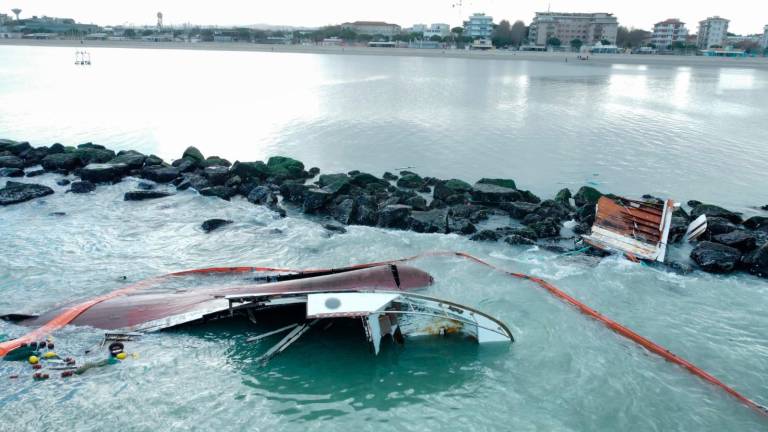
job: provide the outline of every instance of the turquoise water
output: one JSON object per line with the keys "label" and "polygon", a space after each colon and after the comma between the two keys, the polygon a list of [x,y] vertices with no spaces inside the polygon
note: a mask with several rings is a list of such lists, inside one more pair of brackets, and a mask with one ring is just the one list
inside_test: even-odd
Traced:
{"label": "turquoise water", "polygon": [[[248,160],[279,152],[295,155],[325,171],[359,167],[379,173],[397,166],[416,165],[419,172],[474,179],[484,172],[507,176],[541,193],[596,177],[607,189],[625,192],[673,191],[687,198],[727,197],[743,208],[766,201],[764,191],[755,187],[763,160],[765,71],[689,70],[686,108],[648,100],[678,86],[680,70],[429,59],[122,50],[92,50],[95,65],[88,71],[70,68],[71,49],[1,48],[0,85],[0,136],[29,139],[33,144],[93,142],[175,156],[188,144],[198,144],[204,153]],[[28,365],[0,361],[0,430],[50,429],[147,431],[152,430],[437,430],[765,430],[766,421],[717,389],[619,337],[533,286],[461,260],[430,258],[412,263],[436,277],[425,293],[477,307],[505,321],[513,331],[517,343],[503,349],[440,341],[386,347],[378,358],[354,338],[320,332],[299,342],[265,368],[254,361],[270,344],[243,344],[262,328],[242,322],[151,335],[127,346],[139,357],[71,379],[33,383]],[[136,188],[135,178],[87,195],[64,194],[52,174],[30,179],[50,186],[58,193],[38,200],[0,209],[0,312],[41,312],[60,302],[107,292],[139,279],[181,269],[219,265],[257,264],[285,267],[329,267],[406,256],[433,250],[464,250],[508,269],[542,276],[586,303],[686,358],[764,405],[768,400],[768,283],[750,276],[676,275],[616,258],[596,262],[582,256],[562,257],[532,248],[471,242],[461,237],[351,227],[346,234],[329,236],[317,222],[296,216],[281,219],[238,198],[230,203],[185,191],[166,199],[136,203],[122,201],[123,192]],[[100,341],[100,331],[70,327],[56,335],[57,351],[83,359],[82,352]],[[514,93],[491,90],[482,77],[495,83],[528,81],[527,102],[501,115],[499,102]],[[646,112],[675,127],[648,133],[619,112]],[[620,151],[599,155],[583,134],[623,138]],[[595,101],[582,103],[592,120],[578,120],[560,102],[589,96]],[[206,236],[198,227],[203,219],[229,218],[236,222]],[[723,155],[734,155],[742,166],[723,175],[712,167],[731,163]],[[695,156],[682,144],[689,136],[711,156]],[[17,336],[26,329],[0,322],[0,335]],[[610,87],[612,81],[646,82],[642,95],[635,85]],[[639,150],[627,145],[644,136],[655,143]],[[680,166],[689,155],[688,165],[674,176],[657,167]],[[466,153],[471,133],[478,137],[476,154]],[[639,182],[627,163],[651,177]],[[257,71],[266,71],[273,86],[265,86]],[[548,113],[559,112],[558,121],[542,123]],[[738,142],[740,151],[715,144]],[[123,71],[109,80],[103,70]],[[247,72],[230,67],[248,63]],[[663,142],[674,156],[664,156]],[[685,256],[685,246],[671,253]],[[706,109],[693,106],[706,99]]]}

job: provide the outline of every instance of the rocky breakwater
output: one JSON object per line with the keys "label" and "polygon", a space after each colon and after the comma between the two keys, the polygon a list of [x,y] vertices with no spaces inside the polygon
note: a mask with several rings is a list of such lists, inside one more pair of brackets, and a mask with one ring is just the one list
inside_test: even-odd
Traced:
{"label": "rocky breakwater", "polygon": [[[0,140],[0,175],[33,177],[46,172],[80,177],[70,185],[72,192],[87,193],[97,188],[116,183],[128,176],[143,179],[136,190],[125,193],[125,201],[140,201],[168,197],[168,189],[191,190],[213,199],[242,199],[268,208],[280,216],[303,213],[325,225],[331,233],[344,233],[343,226],[360,225],[418,232],[462,235],[476,241],[497,242],[507,245],[533,245],[556,252],[581,252],[601,257],[604,253],[577,243],[580,235],[588,233],[595,219],[595,205],[603,193],[586,185],[574,193],[564,188],[551,199],[542,199],[528,190],[519,189],[513,179],[483,178],[472,185],[460,179],[441,179],[421,176],[413,171],[387,172],[381,177],[358,171],[324,174],[317,168],[306,169],[301,161],[276,155],[266,161],[234,162],[215,156],[205,157],[196,147],[190,147],[171,164],[154,155],[145,155],[132,150],[115,152],[100,145],[88,143],[68,148],[60,144],[35,148],[24,142]],[[688,222],[705,213],[709,221],[707,230],[690,254],[693,263],[705,271],[722,273],[742,270],[768,278],[768,217],[756,216],[743,220],[741,215],[713,205],[689,201],[690,212],[680,209],[674,213],[669,245],[682,242]],[[14,204],[52,194],[53,190],[41,185],[9,181],[0,192],[0,205]],[[202,226],[206,233],[227,224],[229,220],[211,220]],[[690,267],[685,263],[669,263],[676,269]],[[644,196],[647,201],[659,201],[651,196]],[[69,184],[69,179],[62,179],[59,184]],[[163,190],[154,190],[161,183]]]}

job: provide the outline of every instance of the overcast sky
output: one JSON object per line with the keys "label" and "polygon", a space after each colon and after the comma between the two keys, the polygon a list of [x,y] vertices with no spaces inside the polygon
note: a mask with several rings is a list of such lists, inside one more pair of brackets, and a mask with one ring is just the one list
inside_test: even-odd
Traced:
{"label": "overcast sky", "polygon": [[768,22],[768,4],[763,0],[648,0],[640,1],[610,0],[463,0],[379,0],[375,1],[357,0],[218,0],[209,2],[186,0],[138,0],[124,1],[102,0],[0,0],[0,12],[10,14],[10,9],[17,7],[23,9],[22,16],[43,15],[73,18],[80,22],[103,24],[154,24],[157,11],[163,11],[165,22],[169,24],[251,25],[262,24],[304,26],[319,26],[357,20],[372,20],[392,22],[407,28],[415,23],[445,22],[455,27],[472,12],[484,12],[492,16],[495,22],[505,19],[512,21],[520,19],[529,24],[535,11],[546,11],[550,4],[552,11],[569,12],[608,12],[616,14],[621,25],[649,29],[656,22],[673,17],[682,19],[694,34],[698,21],[712,15],[719,15],[731,20],[730,30],[736,34],[759,33]]}

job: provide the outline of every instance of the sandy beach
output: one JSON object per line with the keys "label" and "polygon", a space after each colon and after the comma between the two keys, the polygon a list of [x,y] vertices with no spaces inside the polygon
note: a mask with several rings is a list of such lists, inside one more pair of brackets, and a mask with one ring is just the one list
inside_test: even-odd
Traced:
{"label": "sandy beach", "polygon": [[213,50],[220,51],[238,51],[356,55],[461,58],[492,60],[520,60],[558,62],[573,61],[582,63],[603,65],[622,64],[679,67],[691,66],[704,67],[768,68],[768,57],[746,58],[717,58],[697,56],[610,54],[590,55],[587,61],[578,60],[576,53],[520,52],[503,50],[481,51],[402,48],[377,48],[350,46],[345,47],[310,45],[271,45],[230,42],[205,42],[195,43],[173,42],[111,41],[51,40],[0,39],[0,46],[9,45],[51,47],[155,49]]}

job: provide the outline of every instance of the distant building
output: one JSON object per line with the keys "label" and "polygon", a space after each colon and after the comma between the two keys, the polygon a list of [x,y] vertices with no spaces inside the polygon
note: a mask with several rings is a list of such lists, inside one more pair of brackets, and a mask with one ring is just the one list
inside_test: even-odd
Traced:
{"label": "distant building", "polygon": [[537,12],[529,28],[529,40],[533,45],[545,46],[552,37],[560,40],[562,45],[568,45],[573,39],[580,39],[584,45],[594,45],[602,40],[606,40],[615,45],[618,28],[618,22],[616,17],[609,13],[575,13]]}
{"label": "distant building", "polygon": [[464,30],[463,35],[473,38],[480,38],[485,39],[490,37],[493,30],[493,18],[482,13],[474,13],[468,20],[464,22]]}
{"label": "distant building", "polygon": [[451,31],[450,29],[450,25],[441,23],[430,24],[432,25],[427,29],[422,32],[424,39],[428,39],[434,36],[438,36],[442,38],[449,36]]}
{"label": "distant building", "polygon": [[698,48],[704,50],[708,49],[713,46],[723,46],[727,35],[729,20],[717,16],[713,16],[699,22],[697,45]]}
{"label": "distant building", "polygon": [[764,33],[762,39],[761,45],[764,49],[768,49],[768,25],[765,25],[764,29]]}
{"label": "distant building", "polygon": [[674,42],[679,42],[685,45],[687,41],[688,31],[683,22],[675,18],[656,23],[653,30],[651,41],[658,49],[665,50],[669,48]]}
{"label": "distant building", "polygon": [[426,24],[414,24],[409,30],[410,33],[417,33],[421,34],[429,28]]}
{"label": "distant building", "polygon": [[401,27],[396,24],[390,24],[385,22],[369,21],[357,21],[353,22],[343,23],[341,26],[342,30],[351,30],[359,34],[370,35],[381,35],[390,37],[399,34],[401,31]]}
{"label": "distant building", "polygon": [[6,14],[0,14],[0,26],[1,26],[11,21],[11,18]]}
{"label": "distant building", "polygon": [[471,48],[473,50],[483,50],[481,51],[489,50],[493,49],[493,45],[491,40],[489,39],[477,39],[472,43]]}
{"label": "distant building", "polygon": [[726,36],[725,41],[725,45],[732,45],[743,42],[752,42],[760,45],[763,35],[761,34],[755,34],[753,35],[745,35]]}

